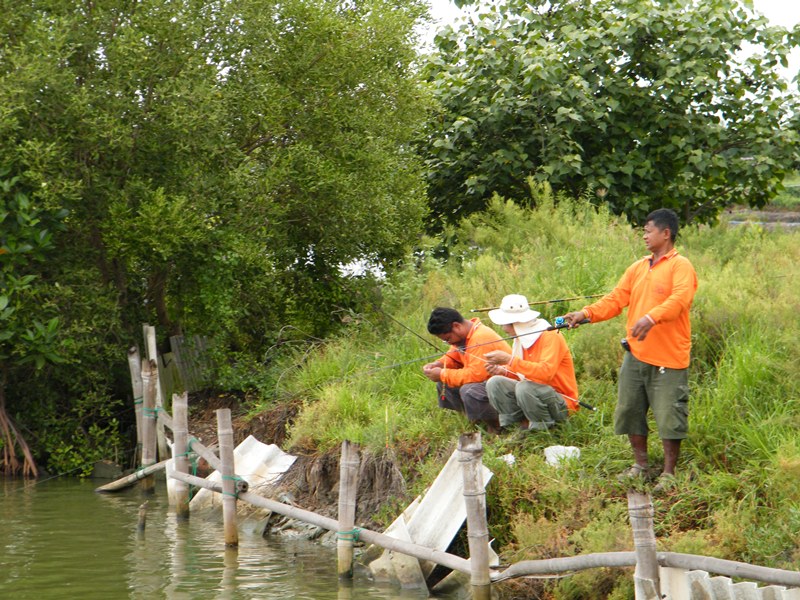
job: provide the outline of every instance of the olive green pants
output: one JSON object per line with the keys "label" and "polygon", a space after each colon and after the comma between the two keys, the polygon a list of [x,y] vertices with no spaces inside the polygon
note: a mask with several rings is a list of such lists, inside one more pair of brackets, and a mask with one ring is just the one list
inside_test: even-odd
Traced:
{"label": "olive green pants", "polygon": [[551,386],[530,381],[519,381],[503,376],[494,376],[488,380],[486,387],[490,403],[498,411],[500,427],[504,427],[527,418],[530,424],[530,429],[548,429],[557,423],[567,420],[568,412],[566,402]]}

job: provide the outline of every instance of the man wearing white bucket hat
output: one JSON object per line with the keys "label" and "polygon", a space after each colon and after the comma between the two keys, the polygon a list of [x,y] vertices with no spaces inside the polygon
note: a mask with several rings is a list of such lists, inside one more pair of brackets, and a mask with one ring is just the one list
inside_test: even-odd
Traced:
{"label": "man wearing white bucket hat", "polygon": [[486,385],[489,400],[499,414],[499,423],[502,428],[522,421],[523,427],[532,431],[546,430],[563,421],[579,408],[577,383],[571,354],[563,337],[555,330],[547,331],[550,325],[538,312],[531,310],[525,295],[505,295],[499,308],[489,311],[490,320],[503,328],[506,333],[517,336],[513,343],[512,352],[492,351],[486,355],[487,369],[492,375]]}

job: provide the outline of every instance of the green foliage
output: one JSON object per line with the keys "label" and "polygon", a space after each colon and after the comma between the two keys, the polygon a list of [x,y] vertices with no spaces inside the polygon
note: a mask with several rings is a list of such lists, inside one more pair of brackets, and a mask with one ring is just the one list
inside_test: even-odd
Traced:
{"label": "green foliage", "polygon": [[[77,409],[88,390],[116,400],[130,395],[124,351],[139,339],[142,321],[156,325],[160,344],[173,334],[203,335],[215,342],[224,383],[259,392],[272,386],[272,348],[331,332],[341,324],[335,310],[357,308],[373,299],[374,277],[346,275],[341,267],[359,261],[388,273],[419,237],[426,209],[422,166],[411,145],[420,135],[431,102],[419,85],[414,28],[428,8],[420,1],[343,3],[300,0],[211,4],[194,0],[92,3],[0,1],[0,167],[4,190],[0,204],[0,320],[0,354],[41,366],[63,355],[64,362],[41,371],[40,399],[66,421],[59,438],[43,435],[35,452],[52,456],[60,469],[86,448],[70,439],[75,426],[90,431]],[[31,431],[41,432],[44,415],[28,406],[32,395],[19,386],[32,375],[30,369],[11,374],[7,401]],[[133,417],[129,409],[120,424],[123,429]]]}
{"label": "green foliage", "polygon": [[7,373],[12,366],[33,362],[38,370],[47,362],[59,362],[57,338],[59,319],[43,309],[38,288],[42,283],[36,272],[36,264],[42,262],[53,249],[53,230],[59,227],[65,211],[51,211],[33,203],[18,177],[8,177],[9,171],[0,169],[0,363],[0,370]]}
{"label": "green foliage", "polygon": [[240,3],[216,5],[187,0],[165,6],[160,2],[129,3],[113,2],[81,7],[69,2],[4,3],[4,13],[15,16],[0,24],[0,138],[0,163],[11,164],[29,179],[34,201],[71,209],[67,233],[57,240],[64,268],[97,268],[105,283],[117,288],[128,329],[137,331],[142,321],[154,322],[170,335],[185,329],[238,346],[272,340],[275,327],[289,322],[321,334],[336,325],[329,316],[334,306],[355,304],[339,267],[360,259],[388,270],[417,238],[425,208],[421,165],[409,146],[418,136],[428,103],[417,84],[413,25],[426,11],[419,0],[390,3],[379,0],[344,6],[334,2]]}
{"label": "green foliage", "polygon": [[[438,51],[428,63],[431,87],[442,108],[432,121],[425,148],[435,226],[483,209],[494,193],[515,198],[526,197],[526,180],[530,175],[572,195],[587,191],[636,223],[657,207],[672,207],[687,221],[712,221],[723,207],[740,202],[761,207],[778,192],[783,176],[795,163],[798,99],[777,70],[798,42],[797,33],[770,25],[740,0],[680,1],[603,0],[589,3],[577,0],[537,1],[506,0],[483,7],[476,18],[455,29],[447,28],[437,36]],[[741,50],[745,45],[753,51],[746,57]]]}

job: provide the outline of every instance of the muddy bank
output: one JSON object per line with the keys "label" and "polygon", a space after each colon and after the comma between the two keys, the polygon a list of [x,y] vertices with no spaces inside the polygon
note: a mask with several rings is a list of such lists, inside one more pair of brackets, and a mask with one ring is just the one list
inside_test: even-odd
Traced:
{"label": "muddy bank", "polygon": [[[298,458],[277,485],[251,489],[256,493],[290,503],[325,516],[335,518],[337,512],[339,477],[339,448],[322,453],[314,448],[295,445],[287,447],[287,432],[300,408],[300,401],[286,403],[254,416],[248,415],[242,407],[242,398],[233,394],[206,393],[194,395],[190,398],[189,432],[208,447],[217,443],[216,409],[230,408],[232,416],[235,446],[251,435],[265,444],[274,444]],[[382,527],[377,520],[378,513],[387,507],[387,503],[394,504],[401,510],[409,500],[406,482],[399,465],[419,459],[419,452],[427,454],[427,448],[384,450],[378,454],[362,451],[358,479],[356,523],[360,526],[370,528]],[[211,470],[202,460],[197,474],[205,477]]]}

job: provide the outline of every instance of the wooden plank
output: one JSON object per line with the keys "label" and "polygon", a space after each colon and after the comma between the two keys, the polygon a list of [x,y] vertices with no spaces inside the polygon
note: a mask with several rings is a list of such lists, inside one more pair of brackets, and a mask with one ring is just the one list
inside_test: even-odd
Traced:
{"label": "wooden plank", "polygon": [[213,366],[208,353],[208,342],[206,338],[199,336],[188,337],[184,336],[171,336],[170,341],[173,358],[183,386],[188,391],[199,391],[208,385],[207,373]]}

